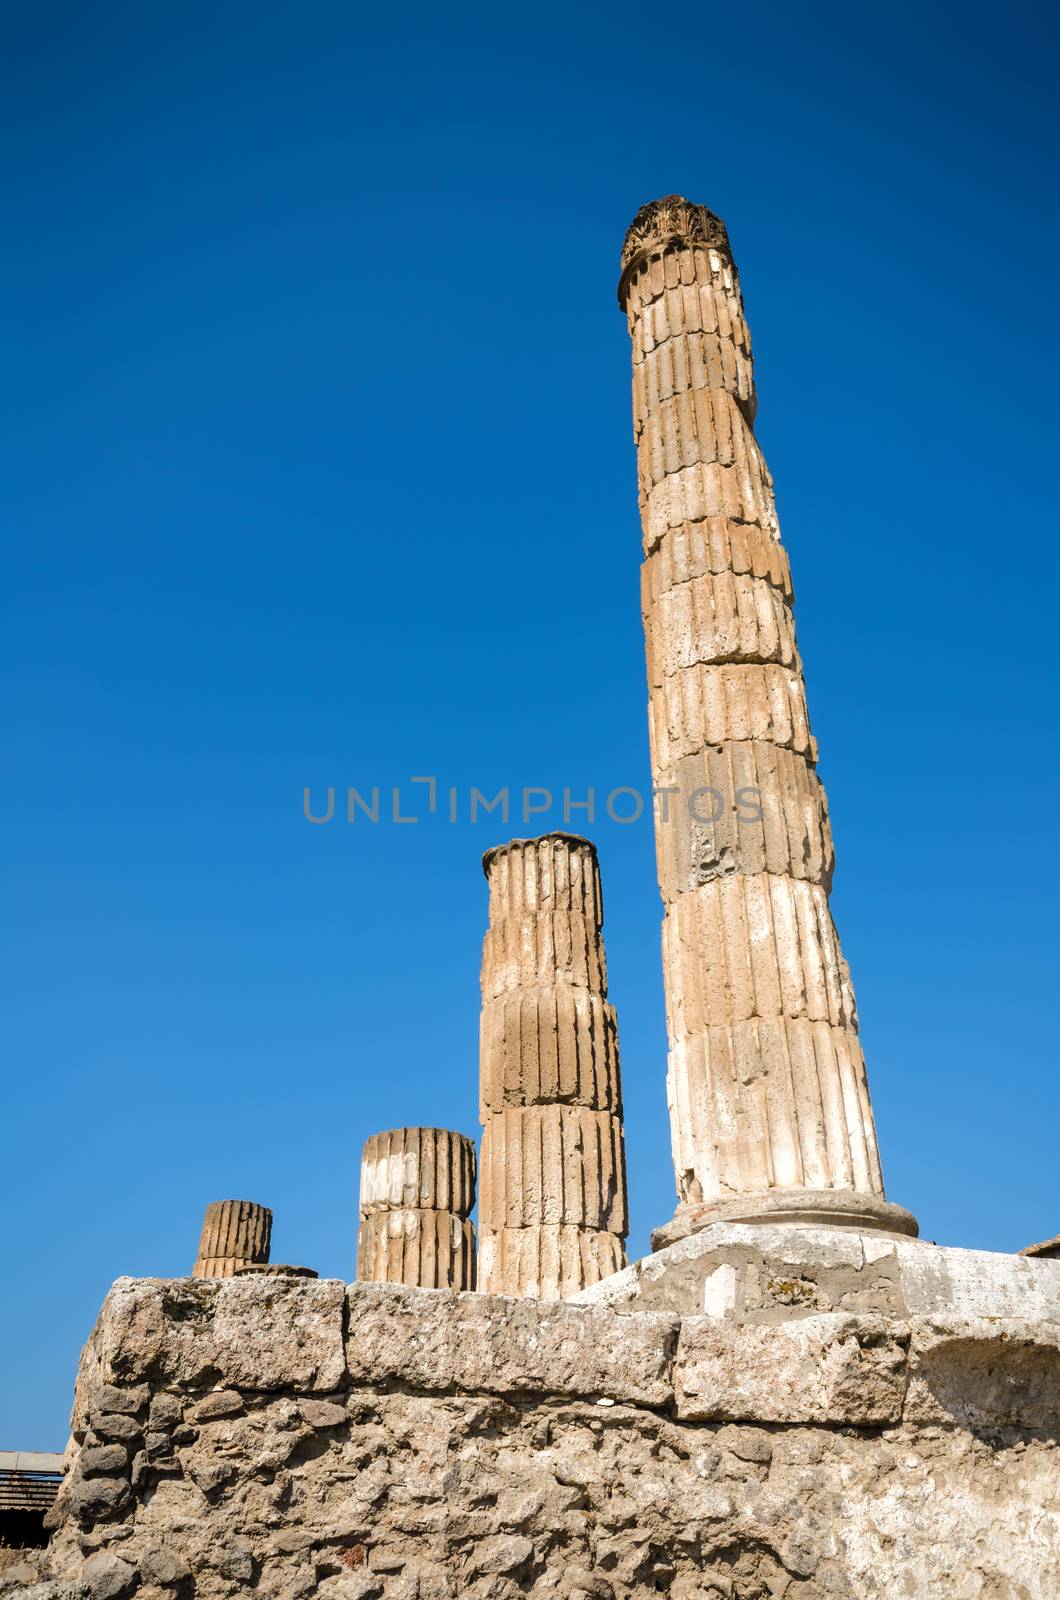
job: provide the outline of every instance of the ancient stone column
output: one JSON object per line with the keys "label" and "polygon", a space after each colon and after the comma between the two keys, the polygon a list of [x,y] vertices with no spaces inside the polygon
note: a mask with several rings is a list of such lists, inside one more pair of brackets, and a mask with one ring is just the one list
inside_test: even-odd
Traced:
{"label": "ancient stone column", "polygon": [[413,1127],[390,1130],[371,1136],[364,1145],[361,1167],[357,1276],[360,1281],[392,1282],[427,1288],[474,1289],[476,1282],[475,1226],[469,1219],[475,1202],[476,1160],[474,1142],[465,1136],[445,1129]]}
{"label": "ancient stone column", "polygon": [[197,1277],[231,1277],[244,1267],[268,1263],[273,1212],[267,1207],[246,1200],[223,1200],[209,1204],[206,1209],[193,1275]]}
{"label": "ancient stone column", "polygon": [[663,952],[669,1042],[668,1095],[679,1205],[675,1221],[652,1237],[657,1246],[718,1218],[814,1220],[917,1232],[911,1214],[886,1202],[853,993],[829,907],[833,847],[796,641],[788,560],[781,545],[771,477],[753,432],[756,407],[750,340],[726,228],[708,209],[674,195],[641,208],[626,235],[618,295],[633,341],[633,409],[643,536],[642,603],[646,642],[658,871],[664,907]]}
{"label": "ancient stone column", "polygon": [[483,860],[490,893],[489,925],[484,944],[480,1052],[480,1114],[484,1126],[479,1201],[481,1286],[488,1292],[553,1300],[567,1297],[625,1266],[626,1188],[616,1016],[607,994],[600,878],[595,847],[585,839],[557,832],[534,840],[516,840],[488,852]]}

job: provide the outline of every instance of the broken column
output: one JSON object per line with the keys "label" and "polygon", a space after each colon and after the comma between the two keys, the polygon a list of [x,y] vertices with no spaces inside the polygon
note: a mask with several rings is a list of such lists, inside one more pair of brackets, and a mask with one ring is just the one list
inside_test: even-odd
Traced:
{"label": "broken column", "polygon": [[476,1282],[475,1226],[469,1219],[475,1201],[476,1159],[474,1142],[462,1134],[443,1129],[412,1127],[390,1130],[373,1135],[365,1142],[361,1166],[357,1276],[360,1281],[391,1282],[426,1288],[474,1289]]}
{"label": "broken column", "polygon": [[626,1189],[616,1016],[607,996],[600,878],[595,846],[580,837],[556,832],[534,840],[516,840],[487,852],[483,863],[489,886],[489,926],[484,942],[480,1055],[480,1113],[483,1124],[479,1211],[481,1287],[489,1292],[551,1300],[566,1298],[625,1266]]}
{"label": "broken column", "polygon": [[644,551],[642,583],[659,881],[664,904],[663,953],[669,1042],[668,1095],[679,1205],[674,1222],[653,1237],[658,1246],[713,1220],[787,1217],[917,1232],[911,1214],[886,1202],[853,993],[828,904],[834,854],[793,623],[791,573],[780,539],[771,478],[753,431],[756,408],[750,341],[726,228],[709,210],[672,195],[640,209],[624,240],[619,298],[633,340],[633,406]]}
{"label": "broken column", "polygon": [[272,1213],[269,1208],[246,1200],[223,1200],[208,1204],[206,1209],[193,1276],[203,1278],[231,1277],[244,1268],[268,1263],[271,1237]]}

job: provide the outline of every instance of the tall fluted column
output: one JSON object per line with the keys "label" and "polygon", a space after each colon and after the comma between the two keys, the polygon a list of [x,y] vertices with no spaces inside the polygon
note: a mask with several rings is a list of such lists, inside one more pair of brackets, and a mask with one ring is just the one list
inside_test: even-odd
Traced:
{"label": "tall fluted column", "polygon": [[224,1200],[208,1204],[205,1213],[193,1275],[197,1277],[231,1277],[244,1267],[268,1263],[271,1237],[272,1211],[266,1207],[246,1200]]}
{"label": "tall fluted column", "polygon": [[480,1279],[484,1291],[552,1300],[566,1298],[625,1266],[626,1190],[616,1016],[607,996],[600,879],[595,847],[583,838],[557,832],[534,840],[516,840],[488,852],[483,860],[490,893],[489,927],[485,938],[482,973],[480,1113],[484,1125],[480,1186]]}
{"label": "tall fluted column", "polygon": [[476,1280],[475,1228],[469,1218],[475,1202],[476,1160],[474,1143],[464,1135],[444,1129],[415,1127],[390,1130],[371,1136],[364,1145],[361,1168],[357,1276],[360,1281],[394,1282],[422,1288],[475,1289]]}
{"label": "tall fluted column", "polygon": [[676,1219],[653,1237],[657,1246],[713,1220],[770,1217],[852,1223],[916,1233],[911,1214],[886,1202],[852,988],[828,905],[834,853],[794,630],[790,568],[780,540],[771,477],[753,433],[756,406],[750,341],[726,228],[709,210],[672,195],[640,209],[624,240],[619,297],[633,341],[633,409],[643,536],[642,599],[648,671],[651,759],[657,795],[655,815],[669,1043],[668,1096],[679,1205]]}

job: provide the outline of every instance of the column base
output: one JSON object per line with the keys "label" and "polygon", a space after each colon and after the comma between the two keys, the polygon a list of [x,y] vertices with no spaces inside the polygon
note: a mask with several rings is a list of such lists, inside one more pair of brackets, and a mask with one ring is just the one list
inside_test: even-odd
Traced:
{"label": "column base", "polygon": [[670,1222],[651,1232],[652,1251],[658,1251],[716,1222],[763,1223],[845,1227],[916,1237],[919,1231],[917,1220],[908,1210],[881,1198],[852,1191],[797,1188],[779,1188],[752,1194],[726,1196],[695,1204],[681,1203]]}

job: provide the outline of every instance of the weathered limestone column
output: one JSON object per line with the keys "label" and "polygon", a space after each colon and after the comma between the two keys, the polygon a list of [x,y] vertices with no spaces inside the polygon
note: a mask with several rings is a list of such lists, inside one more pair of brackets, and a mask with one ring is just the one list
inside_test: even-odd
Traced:
{"label": "weathered limestone column", "polygon": [[616,1016],[607,996],[600,878],[595,846],[580,837],[556,832],[533,840],[516,840],[487,852],[483,862],[490,889],[489,927],[484,941],[480,1057],[480,1113],[484,1128],[480,1190],[480,1279],[485,1291],[550,1300],[566,1298],[625,1266],[626,1188]]}
{"label": "weathered limestone column", "polygon": [[223,1200],[208,1204],[206,1209],[193,1276],[217,1278],[234,1276],[241,1268],[268,1263],[273,1213],[266,1207],[246,1200]]}
{"label": "weathered limestone column", "polygon": [[476,1159],[474,1142],[465,1136],[445,1129],[412,1127],[390,1130],[371,1136],[364,1145],[361,1167],[357,1276],[360,1281],[394,1282],[422,1288],[474,1289],[476,1284],[475,1228],[469,1217],[475,1201]]}
{"label": "weathered limestone column", "polygon": [[886,1202],[853,993],[828,904],[834,854],[794,628],[790,571],[780,539],[771,477],[753,433],[756,405],[750,341],[726,228],[708,209],[672,195],[640,209],[624,240],[619,297],[633,341],[633,408],[643,535],[642,600],[647,652],[651,757],[657,795],[655,815],[669,1042],[668,1095],[679,1204],[676,1219],[653,1237],[657,1246],[719,1218],[815,1220],[917,1232],[911,1214]]}

